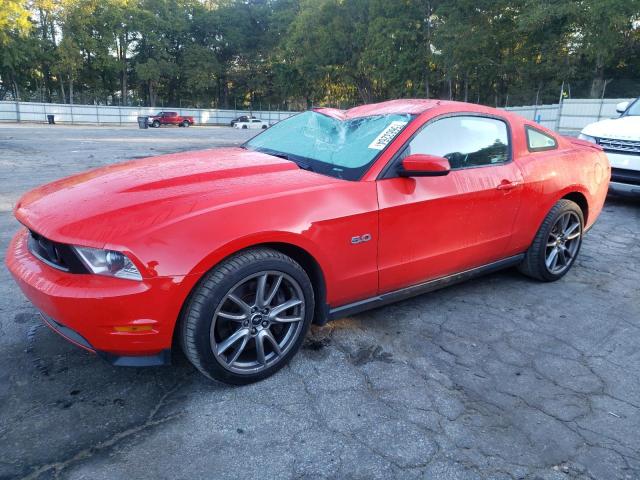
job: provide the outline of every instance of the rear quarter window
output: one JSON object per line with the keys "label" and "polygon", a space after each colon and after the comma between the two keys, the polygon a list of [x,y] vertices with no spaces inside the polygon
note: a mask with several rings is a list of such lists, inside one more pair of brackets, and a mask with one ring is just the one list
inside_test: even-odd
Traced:
{"label": "rear quarter window", "polygon": [[528,150],[531,152],[542,151],[556,149],[558,145],[555,138],[531,126],[525,126],[526,137]]}

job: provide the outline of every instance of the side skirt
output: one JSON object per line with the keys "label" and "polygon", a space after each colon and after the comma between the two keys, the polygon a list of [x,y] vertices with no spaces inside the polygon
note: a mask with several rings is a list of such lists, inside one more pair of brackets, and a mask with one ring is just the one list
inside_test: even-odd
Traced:
{"label": "side skirt", "polygon": [[328,320],[333,320],[353,315],[364,311],[393,303],[419,295],[440,289],[472,278],[490,273],[514,266],[520,263],[524,258],[526,254],[521,254],[511,257],[465,271],[401,289],[335,308],[329,308],[327,316]]}

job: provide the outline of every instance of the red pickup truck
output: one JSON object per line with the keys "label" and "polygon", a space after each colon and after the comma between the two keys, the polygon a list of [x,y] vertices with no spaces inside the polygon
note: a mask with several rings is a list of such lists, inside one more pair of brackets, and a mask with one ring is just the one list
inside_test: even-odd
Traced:
{"label": "red pickup truck", "polygon": [[154,116],[149,116],[149,122],[151,126],[157,128],[163,125],[177,125],[183,127],[188,127],[194,124],[194,118],[191,116],[180,116],[177,112],[171,111],[163,111]]}

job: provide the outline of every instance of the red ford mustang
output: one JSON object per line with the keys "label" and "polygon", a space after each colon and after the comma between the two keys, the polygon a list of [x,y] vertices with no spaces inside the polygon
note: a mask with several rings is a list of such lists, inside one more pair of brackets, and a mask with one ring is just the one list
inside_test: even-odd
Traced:
{"label": "red ford mustang", "polygon": [[296,353],[311,322],[319,324],[509,266],[518,266],[523,273],[542,281],[555,281],[567,273],[577,257],[584,233],[600,214],[608,187],[611,167],[598,145],[559,136],[520,117],[494,109],[462,103],[425,100],[398,100],[346,110],[315,109],[284,120],[239,147],[167,155],[106,167],[51,183],[26,194],[15,207],[16,218],[25,226],[10,243],[6,264],[27,297],[41,310],[46,324],[74,343],[118,365],[155,365],[168,363],[173,345],[181,345],[187,357],[204,375],[230,383],[248,383],[272,375]]}

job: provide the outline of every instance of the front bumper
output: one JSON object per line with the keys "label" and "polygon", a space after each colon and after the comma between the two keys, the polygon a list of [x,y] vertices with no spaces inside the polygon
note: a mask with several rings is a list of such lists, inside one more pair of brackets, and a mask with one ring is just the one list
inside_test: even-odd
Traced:
{"label": "front bumper", "polygon": [[7,251],[6,262],[8,268],[26,297],[42,312],[47,325],[72,343],[96,353],[116,365],[155,365],[168,363],[174,328],[183,303],[195,280],[188,277],[159,277],[135,281],[90,274],[74,274],[61,271],[49,266],[32,255],[27,246],[28,230],[22,229],[12,240]]}
{"label": "front bumper", "polygon": [[631,195],[636,196],[640,195],[640,155],[636,154],[623,154],[607,152],[607,156],[611,165],[611,179],[609,189],[612,192],[624,195]]}
{"label": "front bumper", "polygon": [[618,182],[611,181],[609,185],[609,190],[613,193],[623,195],[634,196],[640,196],[640,185],[636,185]]}

